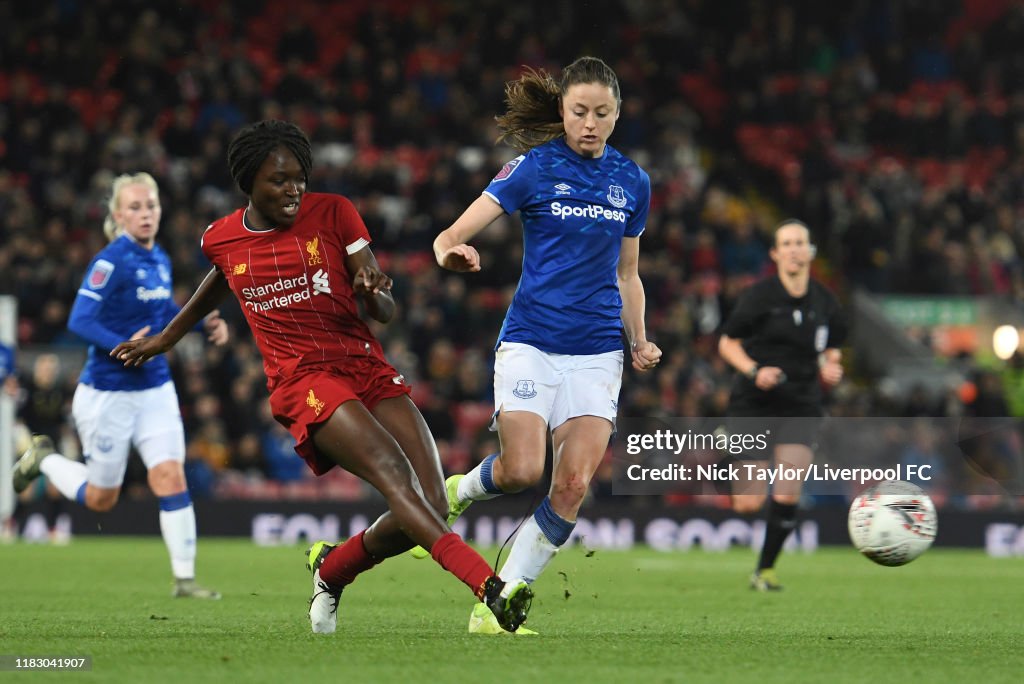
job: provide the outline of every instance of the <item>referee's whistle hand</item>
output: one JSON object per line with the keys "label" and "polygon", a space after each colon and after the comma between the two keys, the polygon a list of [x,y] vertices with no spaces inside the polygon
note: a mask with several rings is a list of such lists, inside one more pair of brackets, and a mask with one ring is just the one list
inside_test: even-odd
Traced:
{"label": "referee's whistle hand", "polygon": [[785,376],[781,368],[770,366],[765,366],[758,369],[755,381],[755,385],[763,391],[768,391],[778,386],[783,380]]}
{"label": "referee's whistle hand", "polygon": [[843,374],[843,369],[840,363],[833,362],[827,362],[820,368],[820,375],[823,381],[830,386],[835,386],[842,380]]}

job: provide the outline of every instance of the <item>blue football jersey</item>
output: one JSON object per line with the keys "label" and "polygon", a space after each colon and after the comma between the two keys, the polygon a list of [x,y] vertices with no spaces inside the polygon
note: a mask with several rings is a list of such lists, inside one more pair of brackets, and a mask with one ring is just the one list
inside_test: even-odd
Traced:
{"label": "blue football jersey", "polygon": [[72,307],[68,328],[89,342],[88,358],[78,382],[103,390],[123,391],[148,389],[162,385],[170,379],[169,365],[161,354],[139,368],[125,368],[122,362],[108,356],[109,351],[146,325],[151,326],[149,336],[160,332],[180,310],[172,299],[172,275],[170,258],[158,244],[148,250],[122,234],[93,258]]}
{"label": "blue football jersey", "polygon": [[623,237],[638,237],[644,230],[650,202],[650,181],[646,171],[607,144],[601,158],[584,158],[573,151],[561,137],[533,149],[507,163],[484,190],[509,214],[520,211],[524,232],[524,254],[521,278],[497,340],[525,343],[552,354],[595,354],[622,349],[620,316],[622,305],[616,274]]}

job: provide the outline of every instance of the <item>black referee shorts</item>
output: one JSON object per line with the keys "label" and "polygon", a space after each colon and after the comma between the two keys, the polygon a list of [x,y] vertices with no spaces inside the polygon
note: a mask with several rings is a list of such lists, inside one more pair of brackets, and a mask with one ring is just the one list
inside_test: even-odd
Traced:
{"label": "black referee shorts", "polygon": [[771,415],[762,411],[754,412],[737,407],[729,410],[726,420],[726,430],[732,435],[739,434],[751,436],[744,442],[757,444],[757,448],[748,450],[742,455],[733,455],[733,460],[768,460],[774,456],[774,447],[781,444],[797,444],[815,448],[824,418],[817,407],[810,407],[800,415],[787,415],[783,416]]}

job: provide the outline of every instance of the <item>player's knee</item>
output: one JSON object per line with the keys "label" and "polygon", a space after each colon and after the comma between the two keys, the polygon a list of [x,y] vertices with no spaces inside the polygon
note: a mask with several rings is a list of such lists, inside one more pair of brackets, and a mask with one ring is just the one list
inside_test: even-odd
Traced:
{"label": "player's knee", "polygon": [[367,452],[363,465],[368,467],[366,479],[387,497],[389,491],[404,492],[412,490],[416,481],[414,472],[408,460],[401,451],[396,451],[389,447]]}
{"label": "player's knee", "polygon": [[753,514],[758,512],[762,507],[766,497],[759,495],[737,495],[732,497],[732,508],[734,512],[741,514]]}
{"label": "player's knee", "polygon": [[496,483],[500,486],[502,491],[508,493],[514,493],[533,486],[540,481],[544,474],[543,463],[536,463],[531,460],[508,458],[504,453],[500,459],[501,467],[499,475],[496,479]]}
{"label": "player's knee", "polygon": [[552,484],[550,496],[553,504],[558,508],[575,508],[583,501],[589,489],[589,481],[580,474],[572,474],[565,478],[557,478]]}
{"label": "player's knee", "polygon": [[774,494],[772,498],[776,502],[780,504],[792,506],[799,504],[801,498],[799,494]]}
{"label": "player's knee", "polygon": [[119,498],[119,490],[97,490],[89,488],[86,491],[86,507],[97,512],[107,512],[114,508]]}
{"label": "player's knee", "polygon": [[168,496],[182,492],[187,488],[183,465],[176,461],[166,461],[151,468],[148,473],[148,480],[151,490],[158,496]]}
{"label": "player's knee", "polygon": [[443,518],[446,518],[449,512],[449,503],[447,497],[447,493],[443,487],[438,491],[426,491],[424,495],[431,508]]}

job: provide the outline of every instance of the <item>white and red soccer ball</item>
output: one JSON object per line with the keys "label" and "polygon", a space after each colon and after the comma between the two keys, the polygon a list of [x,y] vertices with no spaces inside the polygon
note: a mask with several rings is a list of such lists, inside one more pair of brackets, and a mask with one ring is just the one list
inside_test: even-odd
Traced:
{"label": "white and red soccer ball", "polygon": [[852,501],[848,519],[848,527],[852,544],[864,555],[882,566],[901,566],[917,558],[933,544],[937,530],[937,514],[932,500],[920,487],[905,481],[885,481],[869,487]]}

